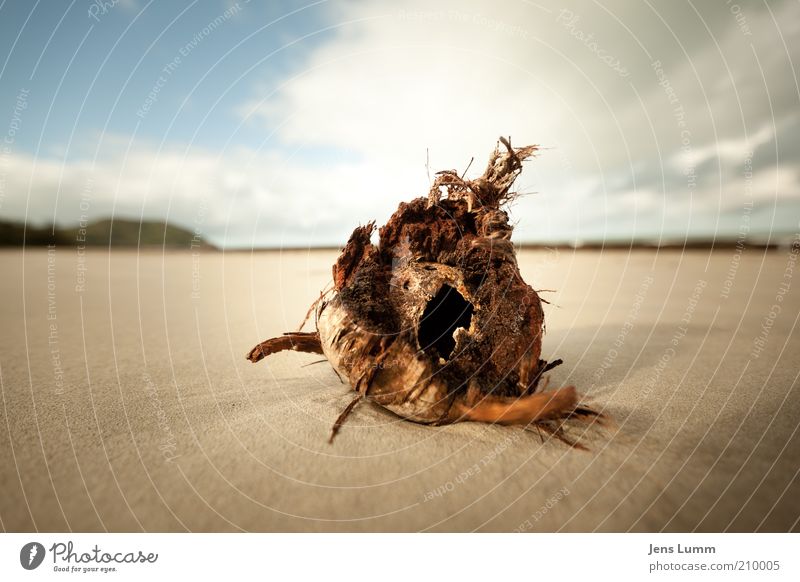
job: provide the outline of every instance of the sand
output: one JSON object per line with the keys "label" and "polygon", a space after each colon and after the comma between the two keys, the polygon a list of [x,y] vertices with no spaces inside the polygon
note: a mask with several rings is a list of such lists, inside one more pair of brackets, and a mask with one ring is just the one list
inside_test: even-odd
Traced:
{"label": "sand", "polygon": [[409,423],[371,405],[359,407],[331,446],[326,440],[332,423],[351,396],[320,356],[284,352],[254,366],[243,356],[258,341],[294,328],[328,280],[335,252],[204,253],[101,250],[79,255],[71,248],[1,252],[0,355],[2,402],[0,425],[0,525],[6,531],[514,531],[797,531],[800,514],[800,397],[798,387],[800,284],[791,279],[798,269],[788,248],[775,251],[525,251],[519,256],[523,276],[548,299],[543,357],[565,359],[551,374],[551,386],[574,384],[616,421],[616,428],[579,435],[592,451],[582,453],[518,428],[471,424],[432,428]]}

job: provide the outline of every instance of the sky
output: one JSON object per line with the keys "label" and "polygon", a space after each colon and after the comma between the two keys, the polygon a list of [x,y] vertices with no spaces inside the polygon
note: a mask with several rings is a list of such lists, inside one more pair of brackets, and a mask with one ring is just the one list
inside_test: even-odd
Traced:
{"label": "sky", "polygon": [[401,201],[425,195],[436,170],[456,169],[477,178],[501,134],[517,145],[540,144],[539,156],[526,164],[515,188],[524,195],[510,208],[516,242],[551,244],[597,242],[712,240],[782,240],[800,231],[800,2],[727,1],[445,1],[336,0],[311,2],[91,0],[0,0],[0,219],[66,226],[101,218],[164,220],[194,230],[223,248],[341,246],[354,227],[374,219],[383,224]]}

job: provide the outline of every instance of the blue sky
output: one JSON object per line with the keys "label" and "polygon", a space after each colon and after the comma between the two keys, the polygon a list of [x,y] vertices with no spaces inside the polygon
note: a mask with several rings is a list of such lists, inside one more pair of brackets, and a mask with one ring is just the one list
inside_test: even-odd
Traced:
{"label": "blue sky", "polygon": [[[324,16],[315,4],[266,3],[258,6],[245,2],[135,2],[128,0],[101,10],[102,2],[4,1],[0,23],[0,46],[7,63],[3,73],[2,110],[12,111],[16,95],[12,87],[31,89],[30,106],[26,116],[26,131],[19,136],[18,145],[34,152],[41,137],[66,145],[73,131],[82,146],[96,141],[98,130],[127,135],[137,130],[140,136],[158,140],[165,138],[184,142],[194,139],[198,146],[214,148],[240,120],[234,109],[244,96],[253,93],[255,79],[271,90],[270,81],[279,81],[304,62],[306,53],[325,40]],[[136,114],[166,66],[177,57],[181,59],[158,96],[158,102],[142,120]],[[264,134],[261,128],[249,127],[236,138],[244,143],[257,146]],[[224,20],[192,46],[192,40],[219,16]],[[286,47],[287,43],[309,34],[307,41]],[[273,58],[261,59],[275,50],[283,53]],[[205,119],[201,131],[197,132],[199,119]],[[227,96],[220,93],[221,88],[229,89]]]}
{"label": "blue sky", "polygon": [[545,148],[520,177],[519,189],[527,194],[512,210],[518,241],[551,242],[735,238],[742,232],[754,239],[787,237],[800,230],[800,90],[797,83],[800,46],[800,6],[795,2],[644,2],[392,2],[388,1],[270,2],[6,1],[0,3],[0,217],[40,224],[106,217],[165,219],[197,230],[225,247],[341,245],[356,224],[388,217],[400,201],[425,194],[428,186],[427,157],[432,170],[464,168],[474,155],[471,174],[479,173],[498,135],[510,135],[516,144],[537,143]]}

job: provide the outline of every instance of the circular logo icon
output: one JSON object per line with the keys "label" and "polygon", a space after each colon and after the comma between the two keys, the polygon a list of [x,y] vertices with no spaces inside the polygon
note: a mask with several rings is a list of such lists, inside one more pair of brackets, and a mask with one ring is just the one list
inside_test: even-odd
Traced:
{"label": "circular logo icon", "polygon": [[32,570],[40,566],[44,559],[45,555],[45,549],[43,545],[37,542],[29,542],[23,546],[20,552],[20,562],[23,568],[27,570]]}

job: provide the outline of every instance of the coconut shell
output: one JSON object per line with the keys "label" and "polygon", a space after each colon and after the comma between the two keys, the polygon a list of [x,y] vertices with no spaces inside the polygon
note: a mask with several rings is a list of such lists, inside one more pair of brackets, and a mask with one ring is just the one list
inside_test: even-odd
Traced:
{"label": "coconut shell", "polygon": [[513,149],[508,140],[501,138],[482,177],[467,181],[453,171],[439,173],[428,195],[402,204],[379,233],[379,244],[372,244],[375,223],[357,227],[333,267],[333,288],[313,306],[317,332],[289,334],[260,343],[247,356],[252,362],[284,349],[323,353],[338,374],[348,381],[356,397],[335,423],[331,440],[356,404],[365,398],[411,421],[429,424],[475,421],[536,426],[575,446],[580,446],[564,437],[562,422],[567,419],[598,421],[602,416],[579,402],[574,386],[548,391],[538,389],[544,373],[555,365],[541,358],[544,317],[541,298],[521,277],[511,239],[512,228],[503,206],[515,197],[509,190],[522,168],[522,161],[536,152],[536,146]]}

